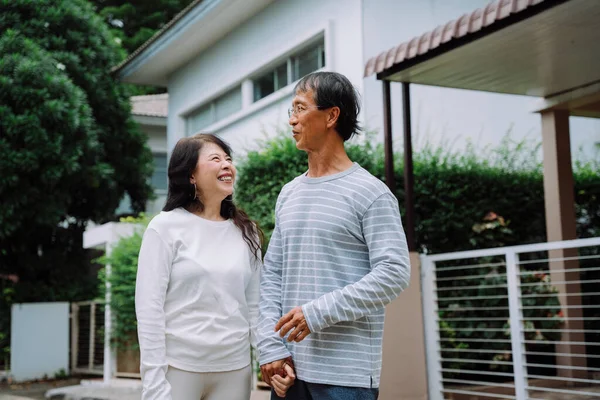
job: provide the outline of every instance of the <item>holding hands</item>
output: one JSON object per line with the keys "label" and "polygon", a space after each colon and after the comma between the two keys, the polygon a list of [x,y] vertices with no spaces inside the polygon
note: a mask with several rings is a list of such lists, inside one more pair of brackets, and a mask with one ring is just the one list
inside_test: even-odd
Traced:
{"label": "holding hands", "polygon": [[290,387],[294,384],[295,378],[295,374],[293,368],[288,364],[284,364],[284,377],[278,374],[272,376],[271,381],[272,387],[277,395],[278,397],[285,398],[286,394]]}
{"label": "holding hands", "polygon": [[[284,398],[289,388],[293,385],[296,378],[292,360],[290,356],[288,358],[271,362],[261,366],[263,381],[273,388],[277,396]],[[280,318],[274,329],[283,338],[289,333],[287,341],[291,341],[300,342],[311,333],[302,311],[302,307],[296,307]]]}
{"label": "holding hands", "polygon": [[291,357],[288,358],[271,362],[272,363],[265,364],[261,366],[263,381],[273,388],[278,397],[285,398],[287,392],[292,385],[293,385],[296,378]]}

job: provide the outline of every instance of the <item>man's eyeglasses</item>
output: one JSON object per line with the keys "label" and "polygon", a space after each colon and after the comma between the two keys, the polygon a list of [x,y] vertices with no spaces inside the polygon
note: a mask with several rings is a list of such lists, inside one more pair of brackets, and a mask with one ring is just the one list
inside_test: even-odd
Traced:
{"label": "man's eyeglasses", "polygon": [[311,109],[322,109],[322,107],[316,106],[309,106],[297,105],[288,109],[288,115],[290,119],[293,116],[297,116],[302,113]]}

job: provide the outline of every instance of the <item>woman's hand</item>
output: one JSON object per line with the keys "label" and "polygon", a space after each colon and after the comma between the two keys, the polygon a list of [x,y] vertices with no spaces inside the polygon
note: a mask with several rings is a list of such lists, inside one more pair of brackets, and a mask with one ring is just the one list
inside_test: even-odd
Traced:
{"label": "woman's hand", "polygon": [[293,369],[287,362],[284,366],[285,378],[278,374],[272,376],[271,381],[271,385],[275,392],[277,396],[281,398],[285,398],[286,394],[290,387],[294,384],[295,378],[295,373]]}

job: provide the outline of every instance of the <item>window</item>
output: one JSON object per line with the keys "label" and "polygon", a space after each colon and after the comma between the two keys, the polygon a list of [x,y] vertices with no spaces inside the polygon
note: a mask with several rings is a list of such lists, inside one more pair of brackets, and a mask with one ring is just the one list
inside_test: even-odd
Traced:
{"label": "window", "polygon": [[323,67],[324,65],[324,52],[322,47],[321,45],[311,48],[303,52],[292,58],[292,71],[293,81],[299,80],[304,76]]}
{"label": "window", "polygon": [[167,190],[168,185],[167,170],[167,155],[164,153],[157,153],[153,155],[154,169],[151,179],[151,183],[152,187],[156,190]]}
{"label": "window", "polygon": [[241,86],[239,86],[223,94],[212,101],[202,106],[190,114],[186,120],[186,133],[189,136],[216,122],[225,118],[242,109],[242,103]]}
{"label": "window", "polygon": [[254,94],[254,101],[257,101],[267,96],[310,73],[322,68],[325,66],[324,38],[300,51],[289,56],[286,61],[253,80]]}
{"label": "window", "polygon": [[259,100],[284,87],[288,84],[287,62],[280,65],[254,81],[254,101]]}

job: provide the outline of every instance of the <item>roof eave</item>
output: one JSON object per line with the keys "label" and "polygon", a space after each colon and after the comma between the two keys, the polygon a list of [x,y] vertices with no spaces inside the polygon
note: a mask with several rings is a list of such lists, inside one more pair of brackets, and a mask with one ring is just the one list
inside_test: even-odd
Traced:
{"label": "roof eave", "polygon": [[221,0],[194,0],[162,28],[124,60],[119,64],[111,69],[111,73],[115,74],[119,79],[129,83],[148,84],[165,87],[167,86],[167,76],[162,76],[158,81],[152,82],[140,82],[130,78],[145,64],[153,59],[158,53],[183,34],[192,25],[196,23],[204,17],[212,8],[218,4]]}
{"label": "roof eave", "polygon": [[[498,0],[489,4],[485,8],[476,10],[472,13],[463,15],[459,18],[411,40],[393,48],[370,59],[365,66],[364,78],[376,73],[377,80],[391,80],[390,77],[455,49],[461,47],[512,25],[532,17],[544,11],[566,2],[570,0],[529,0],[528,7],[518,12],[512,12],[504,17],[486,25],[484,20],[480,29],[474,32],[460,32],[461,22],[468,21],[476,16],[477,12],[487,13],[490,6],[496,6],[495,10],[500,11],[503,2]],[[440,42],[432,48],[423,51],[421,47],[425,44],[432,45],[429,41],[433,41],[435,34],[442,34],[449,29],[454,30],[451,36],[441,38]],[[512,4],[517,4],[518,0]]]}

